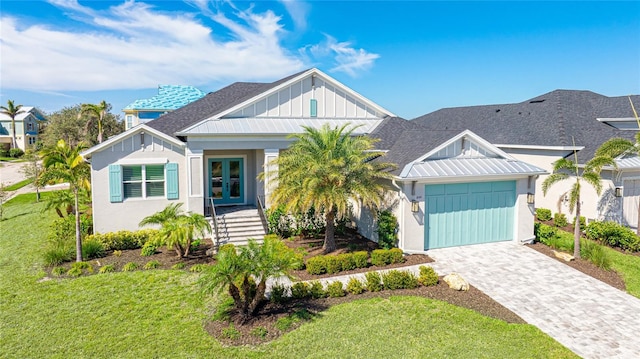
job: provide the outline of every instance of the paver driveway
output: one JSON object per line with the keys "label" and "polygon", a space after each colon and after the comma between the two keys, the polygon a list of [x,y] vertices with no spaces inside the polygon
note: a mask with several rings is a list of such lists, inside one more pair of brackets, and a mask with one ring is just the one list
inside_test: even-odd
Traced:
{"label": "paver driveway", "polygon": [[429,250],[428,254],[435,260],[434,267],[442,275],[452,271],[458,272],[474,286],[517,314],[527,322],[536,326],[577,354],[585,358],[640,358],[640,300],[527,247],[510,242],[494,243]]}

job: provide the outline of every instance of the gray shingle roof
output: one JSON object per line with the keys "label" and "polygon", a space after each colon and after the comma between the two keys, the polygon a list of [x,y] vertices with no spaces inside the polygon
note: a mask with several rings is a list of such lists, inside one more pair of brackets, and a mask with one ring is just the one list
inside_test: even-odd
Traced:
{"label": "gray shingle roof", "polygon": [[239,82],[234,83],[215,92],[211,92],[202,98],[174,111],[161,116],[154,120],[147,123],[147,125],[171,136],[175,136],[176,133],[199,122],[222,112],[247,100],[281,84],[307,71],[308,69],[271,83],[261,83]]}
{"label": "gray shingle roof", "polygon": [[[621,137],[633,139],[634,131],[620,131],[598,121],[595,119],[606,117],[632,117],[633,115],[627,96],[609,97],[588,91],[556,90],[519,103],[510,104],[475,106],[442,109],[419,117],[411,121],[429,129],[462,131],[468,129],[494,144],[532,145],[549,146],[572,146],[572,136],[576,145],[586,147],[577,154],[581,162],[590,159],[599,145],[613,137]],[[633,95],[632,100],[636,103],[640,103],[640,95]]]}

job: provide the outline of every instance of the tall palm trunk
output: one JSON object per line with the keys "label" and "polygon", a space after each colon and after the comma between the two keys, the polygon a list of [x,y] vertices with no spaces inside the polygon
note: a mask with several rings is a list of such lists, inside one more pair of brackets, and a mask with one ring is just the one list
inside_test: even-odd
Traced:
{"label": "tall palm trunk", "polygon": [[12,148],[17,148],[16,132],[15,115],[11,117],[12,133]]}
{"label": "tall palm trunk", "polygon": [[76,249],[76,262],[83,262],[82,247],[82,243],[80,225],[79,201],[79,196],[78,189],[74,188],[73,190],[75,199],[75,217]]}
{"label": "tall palm trunk", "polygon": [[576,212],[574,224],[574,252],[573,256],[576,258],[581,258],[580,253],[580,239],[581,235],[580,224],[580,216],[581,210],[580,197],[578,194],[575,208]]}
{"label": "tall palm trunk", "polygon": [[324,242],[323,249],[325,253],[329,253],[336,250],[335,235],[335,223],[334,225],[335,217],[335,212],[332,208],[327,211],[325,216],[326,222],[326,226]]}

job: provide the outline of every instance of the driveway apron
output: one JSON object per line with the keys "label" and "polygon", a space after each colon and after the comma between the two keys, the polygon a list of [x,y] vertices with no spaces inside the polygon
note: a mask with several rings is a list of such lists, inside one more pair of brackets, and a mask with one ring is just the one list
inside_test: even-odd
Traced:
{"label": "driveway apron", "polygon": [[518,315],[529,323],[534,325],[583,358],[640,358],[640,300],[525,246],[509,242],[494,243],[429,250],[428,255],[434,259],[441,275],[454,271],[459,273],[473,285]]}

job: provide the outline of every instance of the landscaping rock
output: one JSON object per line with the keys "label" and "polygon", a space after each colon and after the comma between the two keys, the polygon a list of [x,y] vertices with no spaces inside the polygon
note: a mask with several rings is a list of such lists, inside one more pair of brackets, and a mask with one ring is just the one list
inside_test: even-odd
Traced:
{"label": "landscaping rock", "polygon": [[556,257],[568,262],[572,261],[575,259],[574,256],[571,255],[567,253],[561,252],[559,252],[555,250],[553,250],[553,252]]}
{"label": "landscaping rock", "polygon": [[449,286],[449,287],[455,290],[462,291],[467,291],[469,290],[469,286],[468,282],[464,279],[457,273],[453,273],[446,275],[443,279]]}

